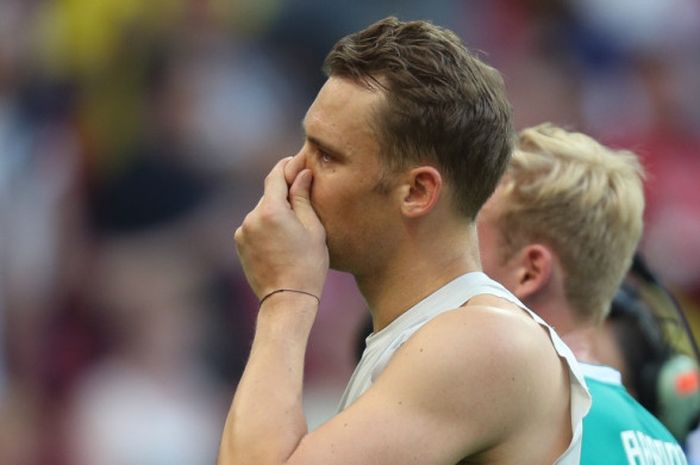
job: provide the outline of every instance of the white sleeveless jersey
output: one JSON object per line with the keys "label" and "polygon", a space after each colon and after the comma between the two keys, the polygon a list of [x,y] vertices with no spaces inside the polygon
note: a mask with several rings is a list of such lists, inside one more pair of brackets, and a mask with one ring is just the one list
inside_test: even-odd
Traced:
{"label": "white sleeveless jersey", "polygon": [[582,432],[582,419],[588,411],[591,403],[590,396],[585,386],[582,373],[571,350],[564,343],[553,329],[538,316],[528,309],[513,295],[500,284],[481,272],[472,272],[458,277],[412,307],[379,332],[371,334],[366,340],[366,347],[341,399],[339,410],[345,409],[364,393],[380,375],[393,355],[404,342],[430,320],[443,313],[458,308],[477,295],[486,294],[502,298],[511,302],[527,311],[534,320],[548,330],[553,346],[560,357],[566,360],[569,369],[571,392],[571,425],[573,433],[572,441],[565,453],[560,456],[554,465],[578,465],[580,461]]}

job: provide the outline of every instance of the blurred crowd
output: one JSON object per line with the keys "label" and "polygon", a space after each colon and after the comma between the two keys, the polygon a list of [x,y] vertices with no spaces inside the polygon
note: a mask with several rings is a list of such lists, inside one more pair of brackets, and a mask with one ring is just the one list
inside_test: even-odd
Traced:
{"label": "blurred crowd", "polygon": [[[300,120],[324,79],[320,67],[326,52],[338,38],[387,15],[433,20],[458,32],[469,46],[504,73],[518,128],[548,121],[590,133],[609,145],[633,149],[648,170],[646,228],[641,252],[682,303],[693,326],[700,328],[700,137],[700,4],[695,0],[405,0],[0,0],[0,462],[4,465],[188,465],[214,463],[224,417],[249,348],[257,302],[247,286],[236,257],[232,233],[261,194],[263,176],[278,158],[296,153],[301,141]],[[364,321],[365,306],[350,277],[332,272],[311,339],[308,360],[308,406],[313,426],[334,404],[354,365],[355,335]]]}

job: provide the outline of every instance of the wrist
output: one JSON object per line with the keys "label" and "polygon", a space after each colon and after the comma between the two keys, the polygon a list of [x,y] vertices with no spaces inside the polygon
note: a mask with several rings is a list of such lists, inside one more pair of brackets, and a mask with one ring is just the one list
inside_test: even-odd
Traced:
{"label": "wrist", "polygon": [[315,319],[318,310],[319,302],[318,298],[313,295],[297,292],[275,292],[267,295],[261,303],[258,313],[257,323],[257,330],[269,331],[274,334],[279,333],[288,336],[298,333],[308,335]]}
{"label": "wrist", "polygon": [[266,300],[278,294],[283,293],[292,293],[301,294],[309,297],[315,299],[317,305],[320,304],[320,298],[315,294],[309,291],[304,290],[300,289],[290,288],[280,288],[270,292],[263,296],[260,300],[259,307],[261,307]]}

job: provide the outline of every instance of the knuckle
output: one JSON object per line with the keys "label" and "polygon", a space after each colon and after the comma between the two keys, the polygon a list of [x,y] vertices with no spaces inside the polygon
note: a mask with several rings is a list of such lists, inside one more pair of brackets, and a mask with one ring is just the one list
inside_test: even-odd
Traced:
{"label": "knuckle", "polygon": [[244,231],[250,228],[250,224],[254,221],[254,212],[249,212],[244,218],[244,219],[240,227],[243,231]]}
{"label": "knuckle", "polygon": [[263,223],[268,223],[272,222],[274,216],[272,212],[271,212],[269,208],[265,208],[260,211],[260,221]]}
{"label": "knuckle", "polygon": [[296,204],[300,203],[305,201],[305,200],[304,196],[300,194],[298,190],[294,189],[290,191],[290,198],[293,203]]}
{"label": "knuckle", "polygon": [[239,227],[236,231],[236,235],[240,236],[242,240],[245,235],[249,234],[254,228],[254,224],[257,222],[256,215],[252,212],[248,213]]}
{"label": "knuckle", "polygon": [[277,219],[279,213],[277,208],[273,205],[268,204],[264,204],[259,212],[260,221],[267,224],[274,223]]}

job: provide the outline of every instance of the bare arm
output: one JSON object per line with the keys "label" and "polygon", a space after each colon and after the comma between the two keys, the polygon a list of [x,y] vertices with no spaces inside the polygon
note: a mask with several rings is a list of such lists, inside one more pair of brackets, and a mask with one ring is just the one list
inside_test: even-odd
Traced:
{"label": "bare arm", "polygon": [[296,448],[300,440],[308,431],[302,408],[303,363],[308,335],[316,314],[316,301],[307,295],[282,293],[270,297],[261,308],[258,316],[256,333],[247,365],[236,391],[223,434],[219,459],[219,465],[238,464],[283,464]]}
{"label": "bare arm", "polygon": [[[220,465],[239,464],[261,465],[282,463],[290,456],[307,430],[301,403],[304,357],[309,333],[317,312],[318,300],[307,294],[292,292],[280,292],[272,295],[264,301],[259,311],[255,335],[250,357],[239,384],[224,428],[218,461]],[[236,232],[237,249],[248,280],[255,293],[261,298],[278,289],[294,289],[320,296],[328,268],[328,253],[325,244],[325,233],[309,202],[311,172],[303,169],[303,163],[281,160],[266,178],[264,195],[259,203]],[[289,189],[287,178],[294,181]]]}
{"label": "bare arm", "polygon": [[532,369],[533,363],[541,363],[543,354],[532,350],[531,332],[522,331],[522,326],[510,315],[496,315],[471,308],[447,313],[432,321],[410,338],[394,356],[375,384],[352,405],[316,430],[306,435],[287,462],[289,464],[348,465],[437,464],[452,465],[467,457],[491,454],[499,456],[498,460],[484,460],[484,463],[527,463],[527,457],[512,455],[517,443],[524,446],[522,436],[529,434],[534,425],[528,412],[552,400],[551,390],[537,388],[539,384],[552,383],[551,379],[541,377],[542,373]]}

